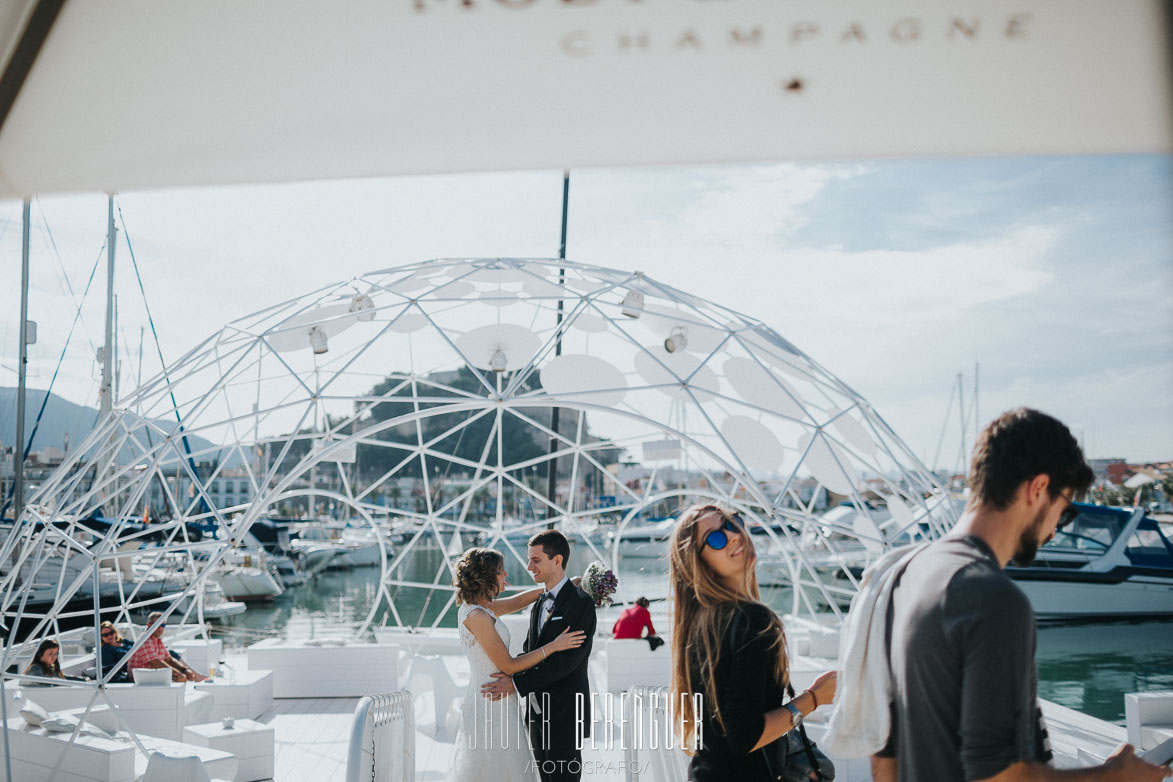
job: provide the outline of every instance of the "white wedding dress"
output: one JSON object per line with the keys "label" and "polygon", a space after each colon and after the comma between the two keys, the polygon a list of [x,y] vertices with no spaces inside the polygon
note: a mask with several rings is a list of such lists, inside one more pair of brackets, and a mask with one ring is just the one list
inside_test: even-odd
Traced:
{"label": "white wedding dress", "polygon": [[485,683],[492,681],[491,674],[499,672],[470,630],[465,626],[465,619],[474,611],[483,611],[494,620],[494,625],[506,648],[511,644],[508,627],[486,608],[466,603],[458,608],[458,633],[470,667],[470,678],[465,697],[459,733],[457,738],[454,767],[451,779],[455,782],[539,782],[525,724],[521,714],[519,698],[515,692],[498,701],[490,701],[481,694],[480,687]]}

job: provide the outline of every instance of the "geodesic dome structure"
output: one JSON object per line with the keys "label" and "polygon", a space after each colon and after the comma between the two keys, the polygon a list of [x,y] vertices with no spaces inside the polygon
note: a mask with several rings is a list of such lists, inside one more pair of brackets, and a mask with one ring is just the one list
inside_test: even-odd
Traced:
{"label": "geodesic dome structure", "polygon": [[[258,518],[329,514],[373,531],[383,545],[379,598],[359,633],[379,617],[392,624],[435,627],[452,613],[451,558],[473,543],[497,547],[513,562],[524,563],[526,538],[551,524],[567,532],[580,565],[597,558],[616,567],[624,600],[624,546],[661,540],[676,509],[698,501],[721,502],[740,511],[755,533],[761,579],[789,585],[793,612],[841,614],[866,563],[890,545],[939,534],[954,521],[952,509],[928,472],[865,400],[765,324],[716,303],[637,274],[552,259],[443,259],[372,272],[263,309],[228,324],[125,398],[39,491],[4,547],[3,611],[8,623],[23,610],[21,584],[52,582],[56,587],[40,616],[42,629],[67,616],[77,595],[115,589],[122,607],[167,606],[198,593],[210,570],[241,545]],[[181,557],[188,578],[170,592],[141,595],[125,563],[129,552],[157,567]],[[247,502],[209,492],[212,481],[230,472],[248,484]],[[103,517],[110,527],[95,533],[92,518]],[[198,615],[199,598],[179,608]]]}

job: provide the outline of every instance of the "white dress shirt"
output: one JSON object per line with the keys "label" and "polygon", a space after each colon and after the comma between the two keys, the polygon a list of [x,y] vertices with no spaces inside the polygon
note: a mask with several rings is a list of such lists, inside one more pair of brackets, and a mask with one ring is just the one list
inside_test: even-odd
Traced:
{"label": "white dress shirt", "polygon": [[[544,601],[539,614],[538,629],[539,636],[546,624],[553,615],[554,603],[559,592],[569,581],[568,576],[564,576],[555,586],[545,592],[540,600]],[[545,595],[547,594],[552,595],[554,599],[546,600]]]}

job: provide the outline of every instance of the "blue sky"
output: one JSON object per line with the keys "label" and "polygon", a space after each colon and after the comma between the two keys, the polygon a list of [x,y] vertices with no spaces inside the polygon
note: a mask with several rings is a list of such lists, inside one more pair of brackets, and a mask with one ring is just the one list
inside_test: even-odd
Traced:
{"label": "blue sky", "polygon": [[[953,381],[964,370],[968,397],[974,362],[981,363],[981,417],[1021,403],[1041,407],[1068,422],[1092,454],[1141,460],[1173,457],[1173,156],[864,161],[844,163],[574,171],[572,178],[568,255],[581,262],[636,270],[760,318],[867,397],[920,456],[933,456]],[[561,192],[560,171],[423,177],[123,194],[119,198],[169,361],[226,321],[361,271],[443,256],[556,256]],[[32,318],[41,323],[41,339],[31,352],[34,388],[47,386],[75,306],[62,278],[80,295],[106,231],[104,197],[48,197],[34,204]],[[0,215],[0,385],[15,385],[19,255],[19,203],[4,202]],[[97,373],[92,351],[102,330],[101,278],[89,298],[57,390],[72,401],[94,404]],[[124,357],[124,385],[132,382],[143,315],[125,244],[120,244],[118,290]],[[957,452],[958,435],[948,430],[945,453]],[[145,373],[157,369],[148,338]],[[48,224],[60,255],[60,265],[44,225]]]}

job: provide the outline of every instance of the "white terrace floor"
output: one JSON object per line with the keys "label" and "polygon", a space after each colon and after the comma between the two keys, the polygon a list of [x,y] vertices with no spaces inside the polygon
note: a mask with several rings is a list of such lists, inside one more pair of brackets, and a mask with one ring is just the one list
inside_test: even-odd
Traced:
{"label": "white terrace floor", "polygon": [[[280,699],[275,701],[273,711],[260,720],[275,729],[275,779],[279,782],[343,782],[346,777],[346,762],[353,716],[359,698],[330,698],[326,699]],[[416,731],[416,782],[437,782],[448,779],[454,746],[454,731],[449,730],[449,735],[433,736],[427,731]],[[587,748],[584,752],[584,765],[592,771],[585,780],[624,780],[621,765],[624,753],[618,749],[592,751]]]}
{"label": "white terrace floor", "polygon": [[[343,782],[346,777],[346,763],[353,716],[359,698],[316,698],[312,699],[276,699],[271,711],[259,720],[275,729],[275,782]],[[1107,755],[1126,738],[1126,729],[1044,701],[1044,713],[1056,754],[1056,765],[1062,767],[1089,765]],[[425,694],[416,701],[416,779],[420,782],[438,782],[449,779],[454,751],[455,719],[437,736],[427,717],[433,712],[429,695]],[[584,751],[584,782],[602,782],[606,780],[626,780],[621,749],[592,749],[588,746]],[[844,782],[870,779],[864,762],[853,762],[850,769],[841,769]]]}
{"label": "white terrace floor", "polygon": [[[292,699],[275,699],[273,709],[257,720],[275,729],[275,757],[274,780],[278,782],[343,782],[346,777],[346,764],[354,712],[359,698],[296,698]],[[446,727],[437,734],[431,722],[432,706],[429,693],[416,698],[415,708],[416,720],[415,753],[417,782],[439,782],[449,779],[454,754],[457,719],[453,716]],[[623,769],[624,752],[617,747],[613,749],[584,747],[584,781],[595,782],[626,779]],[[231,661],[238,671],[247,667],[247,658],[234,656]],[[456,666],[463,661],[453,658],[450,662]]]}

